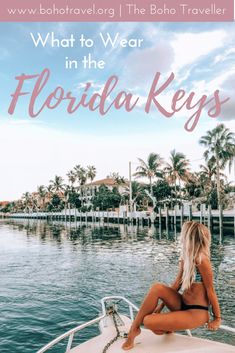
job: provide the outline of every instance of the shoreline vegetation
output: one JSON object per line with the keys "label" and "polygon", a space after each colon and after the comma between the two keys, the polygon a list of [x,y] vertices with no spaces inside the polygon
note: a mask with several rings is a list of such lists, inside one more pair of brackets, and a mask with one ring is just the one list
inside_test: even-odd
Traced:
{"label": "shoreline vegetation", "polygon": [[[206,163],[200,165],[200,170],[196,172],[190,171],[190,163],[185,154],[173,149],[170,153],[169,159],[165,162],[158,153],[150,153],[146,160],[138,158],[138,165],[134,173],[130,171],[128,180],[116,173],[110,173],[105,179],[94,181],[97,173],[95,165],[84,167],[78,164],[72,170],[67,173],[67,183],[62,177],[57,175],[50,181],[48,186],[41,185],[37,187],[37,191],[31,193],[25,192],[20,199],[12,202],[0,202],[0,214],[5,215],[21,213],[50,212],[62,212],[63,210],[74,209],[81,213],[99,211],[152,212],[159,212],[160,208],[174,209],[175,207],[190,206],[196,211],[200,211],[202,207],[214,210],[234,210],[235,204],[235,186],[228,182],[224,171],[228,166],[230,170],[235,162],[235,134],[223,124],[219,124],[200,138],[199,142],[205,149],[203,156]],[[144,180],[149,180],[145,184]]]}

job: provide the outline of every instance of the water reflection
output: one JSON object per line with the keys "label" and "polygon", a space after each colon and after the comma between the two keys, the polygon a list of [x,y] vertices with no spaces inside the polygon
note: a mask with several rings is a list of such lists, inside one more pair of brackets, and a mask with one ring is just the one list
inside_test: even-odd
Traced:
{"label": "water reflection", "polygon": [[[14,353],[22,353],[23,347],[25,353],[32,353],[56,336],[77,324],[94,318],[100,310],[99,299],[106,295],[124,295],[138,306],[152,282],[157,281],[168,283],[172,282],[177,271],[179,251],[179,230],[128,225],[89,223],[69,223],[57,222],[49,223],[42,221],[28,220],[0,221],[0,251],[1,281],[2,285],[0,291],[0,334],[3,339],[0,343],[0,352],[11,352],[14,345]],[[219,245],[218,239],[214,237],[211,252],[215,276],[215,284],[221,306],[225,324],[235,327],[234,289],[235,249],[234,238],[225,235],[223,244]],[[197,329],[192,334],[211,339],[232,343],[232,335],[222,331],[212,333],[204,329]],[[95,330],[83,332],[78,338],[79,342],[88,338]],[[54,352],[60,353],[60,349]]]}
{"label": "water reflection", "polygon": [[4,224],[11,226],[12,230],[24,231],[27,236],[38,235],[42,240],[47,239],[51,239],[60,240],[64,237],[71,239],[74,239],[85,236],[87,237],[91,236],[91,239],[108,238],[115,238],[126,239],[135,238],[142,235],[147,238],[154,238],[161,239],[162,237],[168,239],[176,239],[179,234],[179,229],[170,230],[170,228],[166,229],[161,227],[154,227],[156,226],[146,227],[124,224],[105,224],[101,227],[99,223],[80,223],[76,225],[75,222],[71,223],[58,221],[59,222],[47,222],[40,220],[16,220],[10,220],[4,221]]}

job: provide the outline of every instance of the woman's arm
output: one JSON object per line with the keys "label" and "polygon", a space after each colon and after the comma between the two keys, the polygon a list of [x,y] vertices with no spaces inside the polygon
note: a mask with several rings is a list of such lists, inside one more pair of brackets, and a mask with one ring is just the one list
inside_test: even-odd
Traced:
{"label": "woman's arm", "polygon": [[206,289],[207,295],[209,301],[212,306],[213,316],[214,314],[214,320],[209,323],[208,326],[209,329],[214,330],[218,329],[220,325],[221,321],[221,313],[219,304],[217,296],[214,288],[213,281],[213,273],[211,263],[209,259],[210,258],[205,257],[200,264],[197,265],[199,271],[202,277],[203,282]]}

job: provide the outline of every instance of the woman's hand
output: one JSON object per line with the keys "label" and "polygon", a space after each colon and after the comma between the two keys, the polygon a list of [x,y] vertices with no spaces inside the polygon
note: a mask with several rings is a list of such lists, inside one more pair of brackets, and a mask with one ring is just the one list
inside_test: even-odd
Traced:
{"label": "woman's hand", "polygon": [[219,328],[221,323],[221,319],[219,318],[215,318],[215,319],[207,324],[207,326],[208,330],[215,331]]}

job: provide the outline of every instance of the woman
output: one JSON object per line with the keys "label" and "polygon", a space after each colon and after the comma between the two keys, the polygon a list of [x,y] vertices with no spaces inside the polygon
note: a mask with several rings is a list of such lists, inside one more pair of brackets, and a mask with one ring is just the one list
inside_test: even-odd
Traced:
{"label": "woman", "polygon": [[[134,345],[134,338],[141,333],[140,326],[142,324],[148,329],[152,330],[156,334],[161,334],[179,330],[193,329],[206,324],[209,330],[216,330],[220,327],[221,319],[220,308],[213,284],[213,274],[210,259],[210,243],[211,237],[209,229],[202,224],[192,221],[183,224],[181,235],[181,240],[182,248],[178,274],[174,282],[170,287],[160,283],[154,284],[150,289],[144,300],[138,313],[129,331],[127,339],[122,347],[125,351],[131,349]],[[209,305],[212,305],[213,320],[208,323],[209,319]],[[165,305],[171,312],[161,313],[161,312]],[[183,290],[182,294],[178,293],[179,289]],[[159,300],[161,300],[162,304],[158,304]]]}

